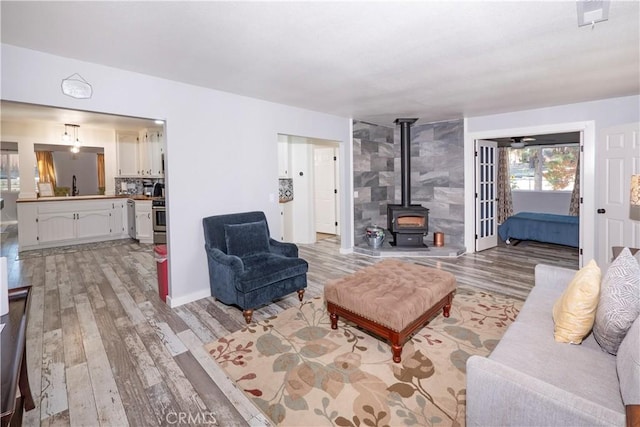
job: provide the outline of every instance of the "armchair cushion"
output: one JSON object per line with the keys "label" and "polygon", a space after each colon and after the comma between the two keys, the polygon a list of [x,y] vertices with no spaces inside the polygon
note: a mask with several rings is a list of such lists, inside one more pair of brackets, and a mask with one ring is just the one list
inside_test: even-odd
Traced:
{"label": "armchair cushion", "polygon": [[238,224],[224,224],[226,245],[228,254],[237,256],[241,258],[261,253],[268,253],[270,250],[269,241],[269,237],[265,220]]}
{"label": "armchair cushion", "polygon": [[277,282],[295,277],[307,273],[308,265],[304,259],[298,258],[291,258],[279,255],[268,253],[259,253],[254,255],[243,258],[244,268],[244,272],[238,276],[238,286],[243,288],[239,291],[248,292],[265,287]]}

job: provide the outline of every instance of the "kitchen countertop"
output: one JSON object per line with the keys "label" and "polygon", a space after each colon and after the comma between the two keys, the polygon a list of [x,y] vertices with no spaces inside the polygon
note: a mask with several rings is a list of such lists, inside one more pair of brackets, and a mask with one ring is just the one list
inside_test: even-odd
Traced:
{"label": "kitchen countertop", "polygon": [[42,197],[37,198],[17,199],[15,203],[34,202],[43,202],[66,201],[92,200],[115,199],[119,199],[123,198],[137,200],[147,200],[151,201],[155,199],[164,199],[160,197],[154,197],[135,194],[136,195],[96,195],[64,196]]}

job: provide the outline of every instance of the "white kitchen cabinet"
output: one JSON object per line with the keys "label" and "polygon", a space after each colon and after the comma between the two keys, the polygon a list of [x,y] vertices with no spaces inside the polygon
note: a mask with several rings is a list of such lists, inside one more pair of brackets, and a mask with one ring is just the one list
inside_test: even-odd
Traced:
{"label": "white kitchen cabinet", "polygon": [[164,151],[164,140],[162,131],[157,129],[145,129],[139,133],[138,157],[139,159],[139,175],[149,177],[163,177],[162,159]]}
{"label": "white kitchen cabinet", "polygon": [[18,235],[18,241],[20,250],[27,248],[38,247],[38,204],[29,202],[30,203],[17,203]]}
{"label": "white kitchen cabinet", "polygon": [[18,235],[20,250],[24,250],[94,242],[126,237],[126,228],[123,217],[126,211],[123,207],[126,199],[93,199],[79,200],[72,198],[61,198],[62,200],[39,201],[18,203]]}
{"label": "white kitchen cabinet", "polygon": [[151,160],[150,169],[151,167],[151,175],[157,177],[163,177],[164,175],[163,165],[164,157],[164,136],[162,131],[155,131],[151,133],[149,144],[150,144]]}
{"label": "white kitchen cabinet", "polygon": [[128,236],[127,202],[126,199],[116,199],[116,201],[112,202],[111,221],[111,236],[118,238],[124,238]]}
{"label": "white kitchen cabinet", "polygon": [[280,217],[280,241],[285,242],[292,242],[293,233],[291,219],[291,215],[292,203],[288,202],[284,203],[279,203]]}
{"label": "white kitchen cabinet", "polygon": [[135,200],[135,223],[136,239],[141,243],[153,243],[153,235],[152,212],[152,204],[150,200]]}
{"label": "white kitchen cabinet", "polygon": [[138,176],[139,167],[138,164],[138,134],[135,132],[124,132],[118,131],[116,135],[116,146],[118,166],[118,175],[126,177]]}
{"label": "white kitchen cabinet", "polygon": [[111,235],[111,210],[107,205],[107,209],[103,206],[96,206],[94,209],[76,212],[76,219],[75,223],[76,231],[76,238],[81,240],[101,237],[106,237]]}
{"label": "white kitchen cabinet", "polygon": [[45,244],[54,242],[75,240],[76,234],[75,222],[77,213],[73,212],[54,212],[52,213],[39,213],[37,221],[38,241],[41,244]]}
{"label": "white kitchen cabinet", "polygon": [[278,141],[278,172],[279,178],[291,178],[290,171],[289,146],[288,142],[284,142]]}

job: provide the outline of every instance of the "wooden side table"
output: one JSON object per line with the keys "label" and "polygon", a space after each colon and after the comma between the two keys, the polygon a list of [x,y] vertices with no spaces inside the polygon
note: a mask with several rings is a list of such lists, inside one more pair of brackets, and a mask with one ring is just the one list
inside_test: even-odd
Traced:
{"label": "wooden side table", "polygon": [[[1,387],[0,392],[1,426],[21,426],[23,408],[27,410],[34,409],[35,405],[31,393],[28,378],[26,356],[26,332],[30,298],[30,287],[23,287],[9,290],[9,313],[0,317],[0,323],[4,324],[1,334],[0,358],[1,364],[0,369]],[[20,390],[20,396],[17,395],[17,386]]]}

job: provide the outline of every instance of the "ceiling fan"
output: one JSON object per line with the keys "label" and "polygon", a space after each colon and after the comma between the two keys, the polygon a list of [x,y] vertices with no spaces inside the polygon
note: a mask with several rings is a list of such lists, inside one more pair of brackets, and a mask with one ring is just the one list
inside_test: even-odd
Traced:
{"label": "ceiling fan", "polygon": [[511,145],[510,143],[511,148],[524,148],[527,142],[531,142],[536,140],[536,138],[530,137],[514,137],[512,138],[511,139]]}

